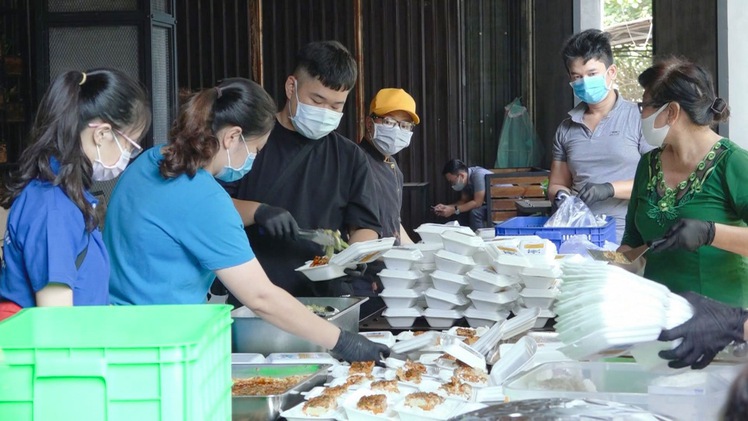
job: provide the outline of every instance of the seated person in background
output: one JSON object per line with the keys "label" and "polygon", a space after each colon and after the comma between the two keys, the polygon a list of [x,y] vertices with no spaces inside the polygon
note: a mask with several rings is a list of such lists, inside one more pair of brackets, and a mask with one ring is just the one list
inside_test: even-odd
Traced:
{"label": "seated person in background", "polygon": [[342,358],[351,361],[377,360],[389,352],[386,346],[372,342],[360,335],[340,329],[312,312],[300,302],[270,281],[251,248],[244,231],[242,221],[229,196],[216,180],[234,181],[252,170],[257,152],[263,148],[275,123],[275,102],[259,85],[244,78],[225,79],[218,87],[201,90],[182,106],[167,144],[153,147],[129,167],[114,189],[106,217],[107,224],[104,239],[111,258],[110,298],[112,303],[120,305],[181,304],[204,304],[207,291],[216,276],[246,306],[270,324],[331,350]]}
{"label": "seated person in background", "polygon": [[591,28],[573,36],[567,41],[562,53],[574,93],[581,102],[569,112],[569,117],[559,125],[555,136],[548,192],[548,196],[553,202],[554,211],[562,201],[574,191],[588,205],[594,214],[604,214],[616,218],[616,238],[619,243],[623,234],[626,213],[635,171],[641,155],[652,148],[641,137],[641,120],[635,103],[625,100],[612,88],[617,73],[610,44],[610,34]]}
{"label": "seated person in background", "polygon": [[458,159],[451,159],[445,166],[442,173],[453,189],[461,193],[461,197],[457,202],[449,204],[438,204],[433,208],[436,215],[449,218],[456,214],[459,225],[468,226],[474,231],[492,225],[491,221],[488,221],[487,208],[485,201],[485,176],[492,172],[479,166],[469,167]]}

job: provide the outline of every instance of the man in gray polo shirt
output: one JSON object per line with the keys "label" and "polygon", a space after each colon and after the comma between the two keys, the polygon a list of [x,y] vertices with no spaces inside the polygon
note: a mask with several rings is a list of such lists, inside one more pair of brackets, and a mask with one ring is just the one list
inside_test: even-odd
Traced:
{"label": "man in gray polo shirt", "polygon": [[570,85],[581,102],[568,113],[569,117],[562,122],[557,130],[554,143],[548,195],[554,198],[554,209],[570,195],[576,193],[590,208],[593,213],[616,217],[616,239],[620,242],[625,225],[625,218],[635,173],[640,157],[652,148],[641,136],[641,118],[637,105],[624,99],[612,88],[617,72],[613,59],[610,43],[610,34],[591,28],[573,36],[568,40],[562,52],[563,58],[571,80]]}

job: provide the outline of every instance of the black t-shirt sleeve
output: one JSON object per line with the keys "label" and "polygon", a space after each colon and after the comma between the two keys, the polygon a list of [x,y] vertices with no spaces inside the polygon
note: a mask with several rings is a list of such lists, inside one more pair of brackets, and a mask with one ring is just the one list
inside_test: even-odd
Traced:
{"label": "black t-shirt sleeve", "polygon": [[238,190],[238,186],[241,180],[236,181],[232,182],[227,182],[217,179],[216,180],[232,198],[236,198],[236,195]]}
{"label": "black t-shirt sleeve", "polygon": [[344,218],[344,223],[348,226],[371,229],[377,232],[380,237],[382,234],[382,229],[378,218],[379,212],[378,201],[376,195],[376,188],[371,170],[368,164],[365,153],[357,147],[353,149],[352,180],[350,186],[349,199]]}

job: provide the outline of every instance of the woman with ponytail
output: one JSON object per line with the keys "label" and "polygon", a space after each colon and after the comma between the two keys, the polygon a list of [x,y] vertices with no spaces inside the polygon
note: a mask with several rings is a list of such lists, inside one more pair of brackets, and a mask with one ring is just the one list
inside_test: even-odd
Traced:
{"label": "woman with ponytail", "polygon": [[234,78],[225,80],[215,88],[205,89],[191,96],[182,106],[166,145],[155,147],[145,152],[142,158],[133,163],[117,184],[108,207],[106,222],[105,241],[111,257],[110,300],[115,304],[195,304],[205,302],[210,285],[216,276],[245,305],[272,324],[335,352],[345,360],[380,360],[380,354],[388,354],[388,349],[357,334],[343,331],[313,313],[291,295],[271,282],[255,257],[243,228],[244,224],[230,197],[216,179],[229,182],[237,180],[250,171],[256,154],[262,149],[275,123],[276,104],[262,87],[247,79]]}
{"label": "woman with ponytail", "polygon": [[107,69],[83,71],[68,71],[56,77],[41,100],[31,132],[29,145],[20,158],[18,170],[10,176],[0,195],[0,204],[9,211],[3,246],[3,264],[0,273],[0,320],[11,316],[22,308],[40,306],[102,305],[108,303],[109,260],[103,241],[95,208],[98,202],[90,192],[92,182],[112,179],[122,172],[131,158],[141,150],[138,141],[150,126],[150,112],[147,94],[140,84],[119,71]]}

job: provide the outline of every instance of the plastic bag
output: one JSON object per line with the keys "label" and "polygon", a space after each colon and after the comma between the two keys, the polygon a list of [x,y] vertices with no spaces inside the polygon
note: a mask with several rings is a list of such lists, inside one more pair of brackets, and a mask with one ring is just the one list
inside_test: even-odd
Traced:
{"label": "plastic bag", "polygon": [[499,168],[530,167],[540,165],[543,154],[543,149],[526,108],[521,103],[520,98],[515,98],[511,103],[505,106],[505,115],[500,135],[496,159],[494,167]]}
{"label": "plastic bag", "polygon": [[595,216],[584,202],[576,196],[570,196],[561,203],[556,211],[548,220],[543,227],[597,227],[598,224]]}

